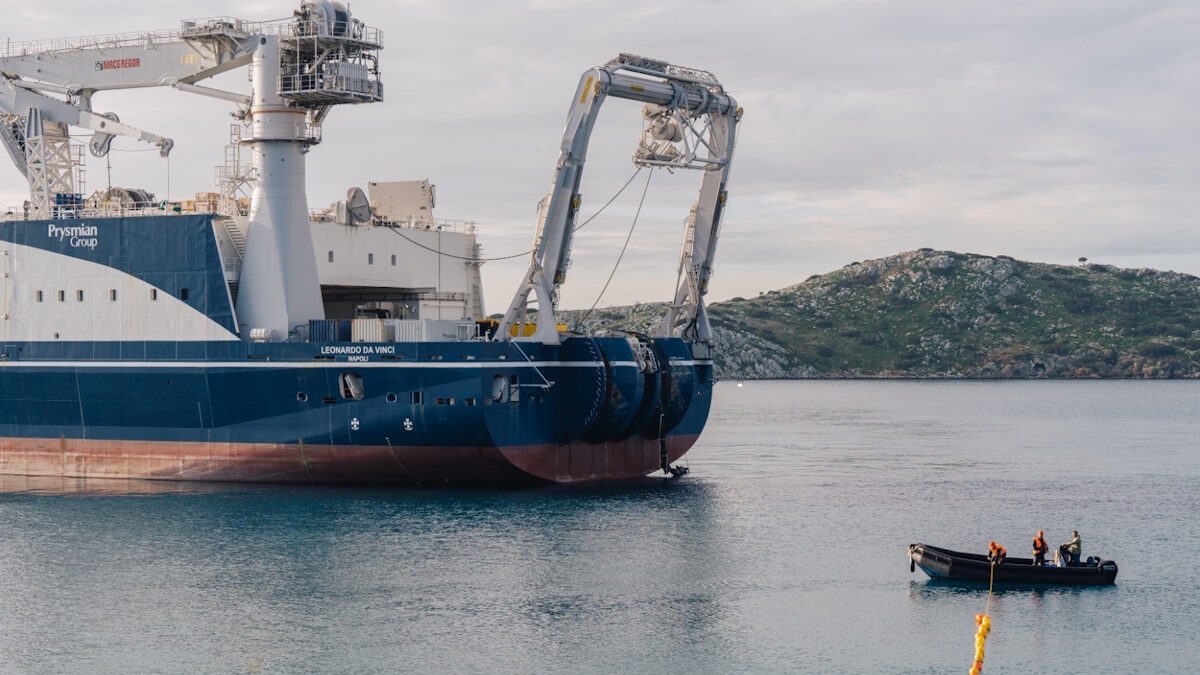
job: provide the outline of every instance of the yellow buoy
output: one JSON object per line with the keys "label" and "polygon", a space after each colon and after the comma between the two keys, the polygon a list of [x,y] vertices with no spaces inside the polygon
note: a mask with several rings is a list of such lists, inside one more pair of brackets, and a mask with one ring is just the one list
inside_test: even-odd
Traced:
{"label": "yellow buoy", "polygon": [[975,615],[975,619],[978,627],[975,642],[975,656],[973,664],[970,670],[970,675],[979,675],[982,671],[985,652],[985,641],[990,629],[991,624],[989,614],[991,597],[993,593],[995,562],[992,562],[989,577],[989,593],[984,613]]}
{"label": "yellow buoy", "polygon": [[990,631],[990,617],[983,614],[976,614],[976,620],[978,627],[975,643],[976,648],[975,653],[975,659],[972,667],[970,670],[970,675],[978,675],[982,671],[984,656],[984,650],[986,637]]}

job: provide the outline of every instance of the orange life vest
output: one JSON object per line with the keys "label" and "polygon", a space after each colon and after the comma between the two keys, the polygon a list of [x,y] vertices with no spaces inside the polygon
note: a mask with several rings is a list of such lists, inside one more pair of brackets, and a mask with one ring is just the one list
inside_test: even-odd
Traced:
{"label": "orange life vest", "polygon": [[1035,554],[1042,553],[1046,553],[1048,549],[1047,545],[1042,537],[1038,537],[1033,539],[1033,551]]}

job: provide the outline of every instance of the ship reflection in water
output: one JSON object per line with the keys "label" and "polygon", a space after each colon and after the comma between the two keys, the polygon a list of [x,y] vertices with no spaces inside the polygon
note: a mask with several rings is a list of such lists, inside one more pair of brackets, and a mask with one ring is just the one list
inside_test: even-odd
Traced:
{"label": "ship reflection in water", "polygon": [[78,478],[39,476],[0,475],[0,494],[14,495],[19,494],[50,496],[146,496],[172,494],[228,493],[242,491],[239,484],[172,481]]}
{"label": "ship reflection in water", "polygon": [[[440,668],[453,651],[454,668],[529,672],[564,659],[588,670],[603,670],[612,651],[643,653],[648,645],[668,645],[682,635],[714,635],[729,617],[720,590],[696,571],[721,568],[723,542],[712,519],[715,492],[702,482],[656,478],[587,487],[552,486],[515,491],[337,488],[132,481],[72,481],[4,477],[0,485],[0,647],[8,666],[23,670],[85,671],[99,665],[133,671],[344,672]],[[61,637],[64,627],[86,636],[86,648]]]}

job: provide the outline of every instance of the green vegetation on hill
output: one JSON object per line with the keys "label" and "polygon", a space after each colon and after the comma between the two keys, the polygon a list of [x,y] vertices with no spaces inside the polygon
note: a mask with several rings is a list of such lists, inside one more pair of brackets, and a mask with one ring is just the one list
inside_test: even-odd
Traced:
{"label": "green vegetation on hill", "polygon": [[[725,378],[878,377],[1115,377],[1141,378],[1200,377],[1200,278],[1171,272],[1123,269],[1102,265],[1063,266],[1019,261],[1009,258],[924,249],[854,264],[781,290],[710,305],[710,314],[717,340],[718,371]],[[650,331],[663,309],[662,304],[599,309],[587,319],[587,326]],[[573,323],[580,313],[567,313]]]}

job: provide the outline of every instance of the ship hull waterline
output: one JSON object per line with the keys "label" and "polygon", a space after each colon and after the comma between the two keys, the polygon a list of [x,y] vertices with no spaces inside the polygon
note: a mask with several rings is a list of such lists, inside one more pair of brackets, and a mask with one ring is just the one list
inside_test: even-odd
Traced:
{"label": "ship hull waterline", "polygon": [[[582,442],[501,447],[319,445],[252,443],[196,443],[75,439],[0,439],[0,475],[97,479],[130,479],[219,482],[386,485],[575,483],[642,478],[661,468],[661,450],[659,440],[639,438],[596,444]],[[670,436],[666,441],[669,462],[678,461],[694,444],[698,435]]]}

